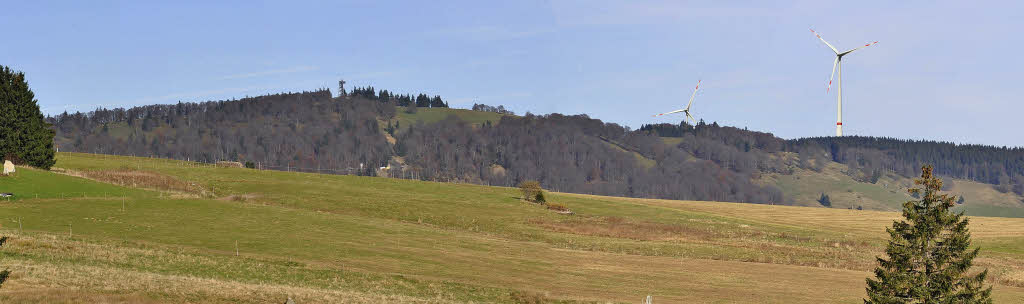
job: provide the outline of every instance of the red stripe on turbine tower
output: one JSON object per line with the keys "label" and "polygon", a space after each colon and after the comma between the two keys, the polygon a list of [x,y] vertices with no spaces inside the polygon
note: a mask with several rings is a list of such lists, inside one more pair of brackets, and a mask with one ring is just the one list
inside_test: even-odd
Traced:
{"label": "red stripe on turbine tower", "polygon": [[842,122],[837,122],[837,125],[842,125]]}

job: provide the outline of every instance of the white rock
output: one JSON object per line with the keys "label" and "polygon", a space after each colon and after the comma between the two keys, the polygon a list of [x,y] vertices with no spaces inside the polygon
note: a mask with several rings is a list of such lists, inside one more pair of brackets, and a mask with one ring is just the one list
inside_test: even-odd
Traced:
{"label": "white rock", "polygon": [[14,164],[10,161],[5,159],[3,169],[3,174],[6,175],[10,174],[15,172],[15,168]]}

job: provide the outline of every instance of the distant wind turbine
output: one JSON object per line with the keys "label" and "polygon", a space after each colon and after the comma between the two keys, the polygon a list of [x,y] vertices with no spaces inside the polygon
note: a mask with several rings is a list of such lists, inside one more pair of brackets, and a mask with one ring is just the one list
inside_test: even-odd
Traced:
{"label": "distant wind turbine", "polygon": [[657,114],[652,117],[656,117],[669,114],[683,112],[687,118],[691,121],[691,124],[696,125],[696,122],[693,116],[689,112],[693,102],[696,93],[699,87],[701,81],[699,80],[697,85],[692,95],[686,108],[665,113]]}
{"label": "distant wind turbine", "polygon": [[837,69],[839,73],[837,98],[838,98],[837,118],[836,129],[836,136],[843,136],[842,129],[842,76],[841,61],[844,56],[856,50],[876,44],[879,41],[868,43],[862,46],[844,52],[840,52],[834,47],[822,38],[818,33],[811,29],[811,32],[833,51],[834,51],[837,57],[835,59],[830,80],[828,84],[827,93],[830,91],[832,80],[836,73]]}

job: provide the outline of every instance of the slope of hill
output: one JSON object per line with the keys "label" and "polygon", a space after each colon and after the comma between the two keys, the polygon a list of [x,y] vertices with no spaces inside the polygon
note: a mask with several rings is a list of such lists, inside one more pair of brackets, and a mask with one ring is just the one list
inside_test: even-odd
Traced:
{"label": "slope of hill", "polygon": [[[576,215],[561,215],[519,200],[516,189],[395,179],[226,168],[187,162],[60,152],[54,173],[20,167],[17,176],[0,179],[1,190],[18,193],[17,199],[0,204],[0,233],[11,237],[0,249],[0,264],[13,272],[0,291],[0,301],[53,303],[83,301],[234,303],[241,302],[282,302],[289,294],[301,303],[379,302],[422,303],[568,301],[633,302],[651,293],[658,302],[859,303],[875,256],[884,248],[885,228],[899,214],[887,212],[624,198],[552,193],[551,200],[567,204]],[[1024,219],[973,217],[970,224],[976,245],[983,248],[977,265],[989,268],[997,302],[1012,302],[1024,298]]]}
{"label": "slope of hill", "polygon": [[[332,98],[328,91],[270,95],[239,100],[143,107],[58,115],[50,118],[58,132],[57,142],[63,151],[97,152],[125,155],[148,155],[211,162],[223,160],[252,162],[263,168],[294,171],[367,175],[512,186],[524,180],[539,180],[545,187],[566,192],[648,198],[686,199],[773,204],[814,205],[814,200],[825,192],[839,200],[835,207],[891,210],[905,199],[904,184],[922,164],[932,163],[952,181],[963,181],[968,214],[1020,216],[1024,207],[1018,203],[1024,196],[1024,149],[1003,148],[877,138],[822,138],[783,140],[770,134],[714,124],[645,125],[639,131],[579,115],[513,115],[458,109],[422,107],[413,112],[399,104],[413,102],[412,96],[374,95],[372,88],[344,98]],[[417,102],[443,105],[439,98],[420,95]]]}
{"label": "slope of hill", "polygon": [[403,108],[399,108],[396,117],[389,121],[400,126],[398,127],[404,130],[418,123],[429,124],[440,122],[450,116],[454,116],[460,120],[477,126],[489,123],[494,124],[499,123],[504,115],[492,112],[473,111],[464,109],[442,108],[425,108],[417,109],[415,113],[410,113]]}

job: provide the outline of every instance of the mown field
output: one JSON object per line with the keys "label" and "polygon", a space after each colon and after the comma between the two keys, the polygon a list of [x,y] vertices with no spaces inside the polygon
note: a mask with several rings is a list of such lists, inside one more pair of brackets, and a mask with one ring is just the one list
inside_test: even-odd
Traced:
{"label": "mown field", "polygon": [[[472,185],[213,167],[178,161],[59,152],[57,167],[52,173],[20,167],[16,176],[0,178],[0,192],[16,192],[16,200],[0,201],[0,234],[10,237],[0,248],[0,268],[11,270],[11,276],[0,288],[0,303],[112,302],[151,303],[282,303],[289,295],[299,303],[435,303],[636,302],[651,294],[657,303],[823,303],[860,303],[865,282],[885,241],[884,229],[899,215],[893,212],[622,198],[553,193],[548,198],[569,206],[576,214],[562,215],[520,200],[516,189]],[[974,244],[983,248],[977,264],[990,270],[997,302],[1024,302],[1024,219],[971,217]]]}

